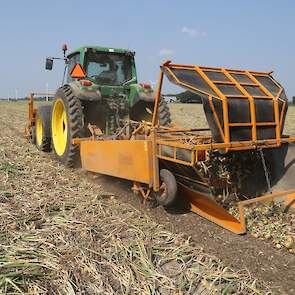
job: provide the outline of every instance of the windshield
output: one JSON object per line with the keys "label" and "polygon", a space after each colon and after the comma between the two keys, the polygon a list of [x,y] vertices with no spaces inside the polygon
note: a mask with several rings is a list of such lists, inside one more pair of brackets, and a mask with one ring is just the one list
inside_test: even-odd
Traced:
{"label": "windshield", "polygon": [[87,77],[94,79],[97,84],[110,85],[120,85],[127,81],[129,81],[132,77],[131,61],[131,57],[126,55],[113,53],[92,52],[88,52],[87,56],[86,67]]}

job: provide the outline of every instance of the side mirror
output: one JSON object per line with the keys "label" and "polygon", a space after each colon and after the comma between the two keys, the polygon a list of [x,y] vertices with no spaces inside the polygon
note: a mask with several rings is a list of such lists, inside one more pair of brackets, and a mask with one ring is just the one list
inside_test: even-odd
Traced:
{"label": "side mirror", "polygon": [[52,70],[53,66],[53,59],[51,58],[46,58],[46,62],[45,69],[48,70]]}

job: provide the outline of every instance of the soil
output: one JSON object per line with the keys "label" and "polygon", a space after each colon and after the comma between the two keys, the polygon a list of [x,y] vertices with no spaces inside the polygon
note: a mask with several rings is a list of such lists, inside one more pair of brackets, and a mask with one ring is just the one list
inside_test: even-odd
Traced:
{"label": "soil", "polygon": [[285,251],[274,249],[274,245],[266,241],[257,239],[246,234],[240,236],[223,229],[216,225],[191,212],[178,214],[167,212],[163,207],[151,208],[143,204],[141,199],[130,192],[131,183],[126,181],[111,177],[101,175],[97,175],[80,170],[76,172],[86,176],[89,180],[100,184],[104,189],[117,196],[121,201],[129,203],[138,209],[144,212],[154,220],[165,225],[166,229],[178,233],[183,233],[191,237],[196,246],[201,247],[207,252],[222,259],[226,264],[231,266],[236,269],[246,269],[257,278],[261,279],[273,287],[274,291],[278,294],[295,294],[295,282],[294,278],[295,264],[295,256]]}
{"label": "soil", "polygon": [[[268,284],[275,294],[295,294],[295,282],[294,278],[295,264],[295,256],[283,250],[275,249],[271,242],[252,237],[248,234],[240,236],[236,235],[225,230],[193,213],[187,212],[169,212],[161,207],[152,208],[147,204],[143,204],[140,196],[134,195],[131,191],[131,183],[127,181],[111,177],[86,172],[81,169],[77,169],[75,173],[93,183],[100,185],[104,191],[108,192],[116,196],[120,202],[129,204],[148,216],[153,220],[164,225],[166,229],[175,233],[179,233],[187,235],[197,247],[203,248],[206,252],[218,257],[227,265],[239,270],[246,269],[255,277],[262,280]],[[1,120],[1,126],[5,126],[11,130],[17,137],[23,137],[22,133],[16,128]]]}

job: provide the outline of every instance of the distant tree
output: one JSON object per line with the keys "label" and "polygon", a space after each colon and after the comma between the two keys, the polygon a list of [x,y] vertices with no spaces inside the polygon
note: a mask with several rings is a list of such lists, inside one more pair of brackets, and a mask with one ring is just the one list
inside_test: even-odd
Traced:
{"label": "distant tree", "polygon": [[293,95],[292,100],[293,105],[295,105],[295,95],[294,97]]}
{"label": "distant tree", "polygon": [[176,95],[177,100],[181,102],[182,103],[201,103],[202,101],[202,100],[201,96],[193,92],[187,90],[187,91],[182,92]]}

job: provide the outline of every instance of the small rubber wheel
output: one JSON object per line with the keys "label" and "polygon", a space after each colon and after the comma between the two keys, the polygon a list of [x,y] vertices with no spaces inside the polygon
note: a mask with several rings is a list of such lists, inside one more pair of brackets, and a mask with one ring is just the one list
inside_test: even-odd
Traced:
{"label": "small rubber wheel", "polygon": [[49,106],[40,106],[37,110],[36,119],[36,123],[33,137],[35,137],[35,141],[36,147],[40,150],[44,152],[50,152],[51,150],[51,112],[52,108],[49,104]]}
{"label": "small rubber wheel", "polygon": [[176,199],[177,195],[177,184],[176,180],[174,176],[169,170],[165,169],[161,169],[160,172],[160,177],[161,183],[159,191],[155,193],[155,197],[158,204],[164,206],[164,207],[168,207],[172,205]]}

